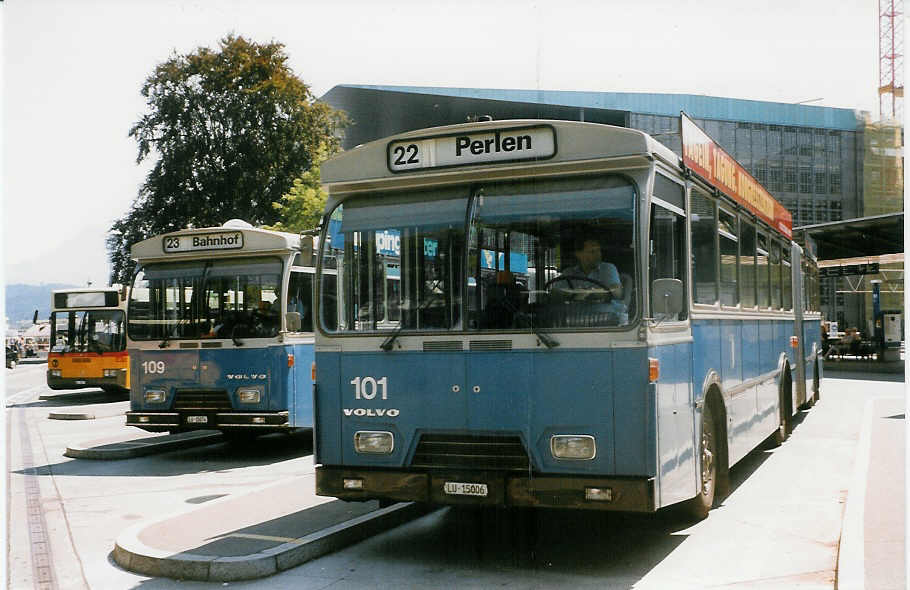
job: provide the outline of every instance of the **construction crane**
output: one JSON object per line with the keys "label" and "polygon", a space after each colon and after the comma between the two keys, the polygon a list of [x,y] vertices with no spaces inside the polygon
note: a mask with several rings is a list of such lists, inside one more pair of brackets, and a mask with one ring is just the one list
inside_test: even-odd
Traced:
{"label": "construction crane", "polygon": [[879,26],[879,86],[878,91],[880,98],[880,120],[885,121],[891,119],[900,121],[902,117],[903,79],[903,0],[879,0],[878,20]]}

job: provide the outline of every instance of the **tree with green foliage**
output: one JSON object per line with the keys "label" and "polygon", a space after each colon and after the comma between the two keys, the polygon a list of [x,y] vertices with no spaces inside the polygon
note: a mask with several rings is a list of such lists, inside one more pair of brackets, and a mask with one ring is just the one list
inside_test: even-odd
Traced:
{"label": "tree with green foliage", "polygon": [[320,146],[308,171],[298,178],[294,179],[293,184],[288,193],[282,196],[280,201],[272,204],[282,220],[270,228],[274,230],[298,233],[303,230],[315,228],[319,223],[323,214],[328,195],[321,187],[320,165],[329,157],[329,149],[325,146]]}
{"label": "tree with green foliage", "polygon": [[141,239],[190,226],[203,227],[219,225],[231,218],[239,218],[258,226],[277,223],[281,210],[272,205],[290,193],[295,178],[304,178],[322,152],[329,156],[340,149],[336,133],[345,123],[344,115],[315,100],[308,86],[291,71],[283,43],[259,44],[231,34],[220,41],[218,52],[202,47],[187,55],[176,55],[158,65],[140,89],[149,109],[128,133],[138,141],[138,164],[149,157],[157,158],[129,212],[113,223],[107,241],[113,282],[129,282],[134,265],[129,256],[129,247]]}

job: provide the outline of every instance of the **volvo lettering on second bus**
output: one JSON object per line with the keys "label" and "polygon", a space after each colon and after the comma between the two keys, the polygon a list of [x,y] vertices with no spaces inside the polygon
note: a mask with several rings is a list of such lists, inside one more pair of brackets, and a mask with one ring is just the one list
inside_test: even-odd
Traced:
{"label": "volvo lettering on second bus", "polygon": [[597,124],[560,121],[492,121],[415,131],[359,146],[324,163],[321,173],[329,195],[320,244],[315,379],[317,494],[347,499],[649,511],[684,502],[695,515],[704,516],[727,483],[728,469],[763,441],[778,442],[788,435],[793,413],[817,399],[821,372],[816,263],[791,237],[790,215],[757,181],[682,115],[686,156],[682,158],[641,131]]}

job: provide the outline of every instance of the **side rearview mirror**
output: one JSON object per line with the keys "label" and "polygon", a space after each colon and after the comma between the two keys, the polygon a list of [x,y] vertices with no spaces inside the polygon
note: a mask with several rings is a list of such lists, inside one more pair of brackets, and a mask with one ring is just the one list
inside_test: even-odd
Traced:
{"label": "side rearview mirror", "polygon": [[653,281],[651,285],[651,315],[656,319],[676,319],[682,311],[683,305],[683,284],[681,280],[673,278],[661,278]]}
{"label": "side rearview mirror", "polygon": [[315,266],[314,253],[314,237],[311,235],[301,235],[300,246],[301,258],[305,266]]}
{"label": "side rearview mirror", "polygon": [[37,324],[38,322],[38,310],[36,309],[33,316],[33,324]]}
{"label": "side rearview mirror", "polygon": [[287,312],[285,316],[286,321],[287,331],[292,332],[299,332],[301,329],[301,316],[299,312]]}

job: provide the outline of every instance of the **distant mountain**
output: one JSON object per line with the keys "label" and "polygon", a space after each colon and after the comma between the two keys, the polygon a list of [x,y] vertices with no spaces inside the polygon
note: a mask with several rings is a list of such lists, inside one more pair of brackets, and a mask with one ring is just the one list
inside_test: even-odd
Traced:
{"label": "distant mountain", "polygon": [[37,308],[39,319],[48,319],[50,315],[50,303],[52,290],[59,289],[77,287],[77,285],[63,284],[44,284],[38,285],[16,284],[10,284],[5,287],[6,308],[5,313],[11,326],[16,327],[21,321],[30,323]]}

